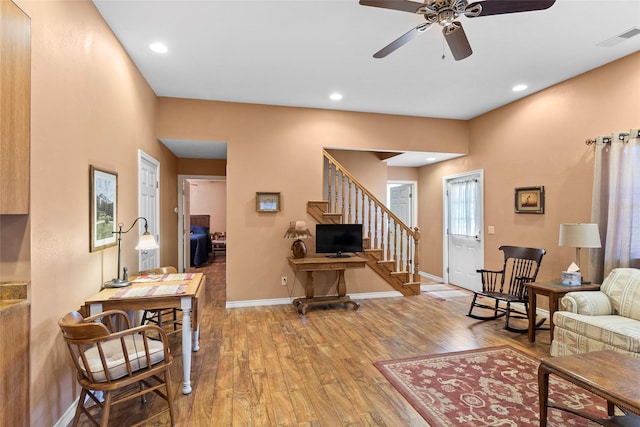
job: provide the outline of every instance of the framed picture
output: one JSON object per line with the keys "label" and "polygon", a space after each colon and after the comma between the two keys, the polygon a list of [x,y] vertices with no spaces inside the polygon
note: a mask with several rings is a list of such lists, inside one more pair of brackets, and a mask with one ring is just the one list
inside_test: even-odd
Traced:
{"label": "framed picture", "polygon": [[280,212],[280,192],[256,192],[256,212]]}
{"label": "framed picture", "polygon": [[543,185],[538,187],[531,187],[515,188],[515,213],[529,213],[544,214],[544,189]]}
{"label": "framed picture", "polygon": [[99,169],[91,165],[90,168],[90,251],[92,252],[104,249],[116,245],[117,207],[117,173],[110,171]]}

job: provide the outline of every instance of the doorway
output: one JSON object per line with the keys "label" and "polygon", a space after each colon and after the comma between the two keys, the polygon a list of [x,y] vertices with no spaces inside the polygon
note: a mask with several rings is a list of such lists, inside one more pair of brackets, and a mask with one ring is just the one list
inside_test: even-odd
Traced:
{"label": "doorway", "polygon": [[[138,151],[139,169],[139,215],[147,220],[148,230],[155,238],[158,243],[160,243],[159,234],[159,199],[160,187],[159,189],[160,164],[157,160],[140,150]],[[146,270],[160,266],[159,253],[159,249],[139,251],[139,266],[138,271]],[[139,229],[138,236],[144,232],[144,222],[139,222]]]}
{"label": "doorway", "polygon": [[413,181],[387,181],[387,207],[406,225],[411,228],[415,227],[415,220],[417,217],[417,182]]}
{"label": "doorway", "polygon": [[474,291],[481,291],[481,284],[476,270],[483,268],[484,258],[483,229],[484,225],[483,214],[483,170],[443,177],[444,234],[443,239],[444,244],[443,263],[444,278],[445,282]]}
{"label": "doorway", "polygon": [[[210,214],[210,233],[222,231],[226,232],[226,176],[179,175],[178,180],[179,193],[178,198],[178,270],[182,272],[187,272],[191,269],[190,242],[190,214]],[[221,215],[215,215],[210,210],[202,211],[202,207],[196,211],[192,210],[192,206],[203,206],[202,201],[197,199],[201,196],[199,191],[192,191],[194,186],[202,186],[208,183],[213,184],[220,184],[224,186],[224,194],[223,199],[219,204],[222,210]]]}

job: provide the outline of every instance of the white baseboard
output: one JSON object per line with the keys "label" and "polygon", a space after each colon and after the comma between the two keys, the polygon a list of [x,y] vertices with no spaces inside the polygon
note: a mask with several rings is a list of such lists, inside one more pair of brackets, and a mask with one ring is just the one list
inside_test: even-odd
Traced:
{"label": "white baseboard", "polygon": [[52,426],[54,427],[65,427],[70,425],[74,418],[79,399],[79,396],[65,412],[61,418]]}
{"label": "white baseboard", "polygon": [[443,282],[444,280],[443,278],[420,271],[419,274],[420,276],[428,279],[431,280],[439,282]]}
{"label": "white baseboard", "polygon": [[[270,299],[254,300],[232,301],[226,303],[226,308],[255,307],[260,306],[277,305],[292,304],[293,300],[298,297],[293,298],[286,298]],[[384,292],[361,293],[349,294],[350,297],[355,300],[363,299],[395,297],[402,296],[402,293],[395,291],[386,291]]]}

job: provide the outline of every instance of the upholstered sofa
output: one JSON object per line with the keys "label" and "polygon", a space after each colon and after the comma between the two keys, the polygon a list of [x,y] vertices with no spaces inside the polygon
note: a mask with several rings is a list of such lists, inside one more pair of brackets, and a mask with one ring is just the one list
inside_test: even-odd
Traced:
{"label": "upholstered sofa", "polygon": [[618,268],[612,270],[603,282],[600,291],[569,292],[561,300],[562,311],[555,311],[553,319],[555,328],[551,348],[551,356],[561,356],[609,349],[629,354],[640,359],[640,269],[626,268]]}

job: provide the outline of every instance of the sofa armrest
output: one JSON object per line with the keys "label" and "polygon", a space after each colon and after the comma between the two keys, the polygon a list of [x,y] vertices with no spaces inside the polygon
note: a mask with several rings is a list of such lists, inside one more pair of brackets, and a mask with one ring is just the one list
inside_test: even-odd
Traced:
{"label": "sofa armrest", "polygon": [[604,292],[598,291],[579,291],[577,292],[569,292],[561,299],[561,305],[565,311],[573,312],[574,313],[594,316],[601,315],[606,315],[615,314],[608,296]]}

